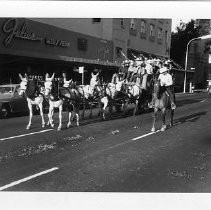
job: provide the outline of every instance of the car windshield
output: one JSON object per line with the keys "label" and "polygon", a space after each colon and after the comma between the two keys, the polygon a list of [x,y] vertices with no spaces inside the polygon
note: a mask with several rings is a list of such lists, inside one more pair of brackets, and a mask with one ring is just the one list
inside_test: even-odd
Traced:
{"label": "car windshield", "polygon": [[10,87],[0,86],[0,94],[12,94],[14,90],[14,87]]}

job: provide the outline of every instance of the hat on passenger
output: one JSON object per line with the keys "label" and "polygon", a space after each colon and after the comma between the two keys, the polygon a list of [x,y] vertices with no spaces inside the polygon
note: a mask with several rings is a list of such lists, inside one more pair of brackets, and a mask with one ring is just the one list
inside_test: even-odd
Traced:
{"label": "hat on passenger", "polygon": [[168,68],[166,67],[164,67],[160,69],[160,74],[164,74],[163,73],[168,71]]}
{"label": "hat on passenger", "polygon": [[143,61],[143,57],[138,57],[134,60],[137,61]]}
{"label": "hat on passenger", "polygon": [[161,68],[159,71],[160,71],[160,75],[161,74],[168,71],[168,68],[166,67]]}

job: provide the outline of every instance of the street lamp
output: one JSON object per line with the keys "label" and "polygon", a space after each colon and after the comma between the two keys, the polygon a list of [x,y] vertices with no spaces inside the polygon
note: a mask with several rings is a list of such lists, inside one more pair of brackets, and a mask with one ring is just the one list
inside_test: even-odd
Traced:
{"label": "street lamp", "polygon": [[187,68],[188,54],[189,46],[192,41],[197,40],[202,40],[211,38],[211,34],[209,35],[207,35],[191,39],[188,43],[186,48],[186,52],[185,65],[185,71],[184,82],[184,86],[183,93],[187,92],[186,91],[186,87],[187,73]]}

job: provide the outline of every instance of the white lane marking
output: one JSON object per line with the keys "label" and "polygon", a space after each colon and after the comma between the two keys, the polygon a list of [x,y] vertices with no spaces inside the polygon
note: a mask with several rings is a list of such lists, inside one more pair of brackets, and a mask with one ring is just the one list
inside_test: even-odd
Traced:
{"label": "white lane marking", "polygon": [[176,122],[178,123],[174,123],[174,125],[178,125],[182,123],[180,122]]}
{"label": "white lane marking", "polygon": [[204,100],[200,101],[200,103],[207,101],[206,100],[205,98]]}
{"label": "white lane marking", "polygon": [[198,116],[196,116],[191,118],[190,118],[184,121],[190,121],[198,118]]}
{"label": "white lane marking", "polygon": [[47,132],[52,130],[54,129],[46,129],[48,130],[44,130],[36,132],[29,133],[15,136],[3,138],[0,139],[0,141],[2,141],[10,139],[18,138],[22,137],[36,134],[41,133]]}
{"label": "white lane marking", "polygon": [[4,190],[17,185],[19,184],[35,178],[42,175],[46,174],[59,169],[58,167],[54,167],[54,168],[49,169],[38,173],[25,178],[21,179],[17,181],[15,181],[9,184],[5,185],[1,187],[0,186],[0,191]]}
{"label": "white lane marking", "polygon": [[138,137],[136,137],[130,140],[134,141],[145,137],[156,133],[159,132],[160,132],[160,130],[156,130],[158,131],[148,133]]}
{"label": "white lane marking", "polygon": [[93,156],[103,152],[107,151],[111,149],[113,149],[120,146],[127,144],[142,138],[146,137],[150,135],[152,135],[156,133],[162,131],[160,130],[156,130],[158,131],[148,133],[138,137],[136,137],[132,139],[130,139],[121,143],[114,145],[102,150],[100,150],[91,154],[92,155],[88,155],[84,157],[85,159],[89,157],[93,157]]}

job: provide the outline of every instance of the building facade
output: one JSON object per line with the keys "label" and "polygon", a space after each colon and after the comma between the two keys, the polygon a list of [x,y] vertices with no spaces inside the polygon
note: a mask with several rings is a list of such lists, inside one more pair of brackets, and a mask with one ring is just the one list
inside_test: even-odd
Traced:
{"label": "building facade", "polygon": [[[85,66],[87,72],[91,71],[95,68],[103,69],[102,73],[105,80],[109,79],[114,71],[117,71],[125,57],[131,59],[140,54],[152,55],[169,58],[171,35],[171,19],[153,19],[113,18],[79,18],[75,19],[45,18],[0,18],[0,54],[1,82],[7,83],[8,81],[17,82],[17,78],[18,73],[29,73],[43,75],[47,72],[59,74],[63,71],[67,72],[70,76],[79,81],[81,76],[74,70],[81,66]],[[85,76],[85,81],[89,81],[90,75],[88,72]]]}
{"label": "building facade", "polygon": [[[208,46],[208,49],[211,44],[211,40],[210,38],[208,39],[199,39],[195,40],[190,43],[188,52],[187,69],[190,73],[189,72],[189,76],[187,79],[188,82],[191,81],[194,83],[196,88],[206,88],[207,84],[207,80],[210,79],[211,81],[211,62],[210,55],[211,51],[206,49]],[[199,26],[202,33],[203,34],[208,35],[206,34],[211,34],[211,20],[209,19],[197,19],[196,22],[196,26]]]}
{"label": "building facade", "polygon": [[170,58],[171,31],[171,27],[172,23],[171,19],[150,19],[120,18],[81,18],[73,19],[75,18],[67,19],[42,19],[32,19],[34,20],[51,25],[76,32],[84,34],[101,39],[106,40],[112,41],[113,45],[113,61],[119,61],[120,53],[119,55],[120,50],[126,55],[130,58],[130,51],[138,54],[142,53],[155,55]]}

